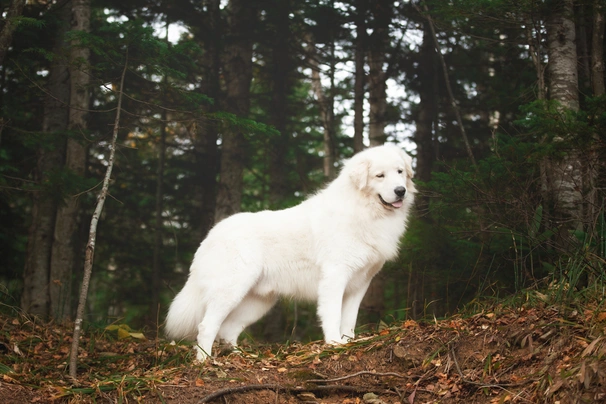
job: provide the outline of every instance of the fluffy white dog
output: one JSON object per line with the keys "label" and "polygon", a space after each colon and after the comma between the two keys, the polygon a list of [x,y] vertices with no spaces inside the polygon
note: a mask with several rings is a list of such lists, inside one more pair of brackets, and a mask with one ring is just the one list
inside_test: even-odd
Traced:
{"label": "fluffy white dog", "polygon": [[186,284],[171,304],[166,321],[166,333],[168,338],[198,340],[197,359],[203,361],[211,352],[213,343],[217,337],[236,346],[240,332],[268,312],[280,296],[317,302],[317,310],[326,343],[341,344],[353,337],[359,306],[372,279],[387,261],[397,256],[400,238],[404,233],[415,190],[412,180],[411,158],[396,145],[382,145],[359,153],[346,162],[338,177],[325,188],[299,205],[285,210],[235,214],[217,224],[209,233],[196,252]]}

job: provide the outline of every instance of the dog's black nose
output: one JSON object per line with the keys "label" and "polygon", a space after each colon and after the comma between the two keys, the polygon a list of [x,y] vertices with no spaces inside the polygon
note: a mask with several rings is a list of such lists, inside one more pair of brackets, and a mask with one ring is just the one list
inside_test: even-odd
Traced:
{"label": "dog's black nose", "polygon": [[402,186],[399,186],[394,189],[394,193],[399,197],[404,197],[404,196],[406,193],[406,188]]}

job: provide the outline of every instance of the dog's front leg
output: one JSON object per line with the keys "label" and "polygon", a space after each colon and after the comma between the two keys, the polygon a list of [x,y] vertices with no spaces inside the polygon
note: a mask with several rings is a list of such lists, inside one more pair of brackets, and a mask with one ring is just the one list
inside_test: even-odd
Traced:
{"label": "dog's front leg", "polygon": [[370,278],[362,284],[357,286],[351,290],[346,291],[344,295],[343,301],[340,331],[341,336],[351,339],[355,338],[355,327],[360,304],[371,282],[372,278]]}
{"label": "dog's front leg", "polygon": [[326,343],[333,344],[342,344],[347,342],[347,339],[342,336],[340,331],[341,323],[342,307],[343,297],[347,280],[343,276],[325,275],[319,283],[318,294],[318,314]]}

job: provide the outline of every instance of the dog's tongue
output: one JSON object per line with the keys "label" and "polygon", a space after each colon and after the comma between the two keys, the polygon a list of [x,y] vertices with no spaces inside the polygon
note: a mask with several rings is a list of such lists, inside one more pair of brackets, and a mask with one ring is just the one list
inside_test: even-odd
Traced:
{"label": "dog's tongue", "polygon": [[402,207],[403,203],[402,201],[396,201],[391,204],[394,208],[398,208]]}

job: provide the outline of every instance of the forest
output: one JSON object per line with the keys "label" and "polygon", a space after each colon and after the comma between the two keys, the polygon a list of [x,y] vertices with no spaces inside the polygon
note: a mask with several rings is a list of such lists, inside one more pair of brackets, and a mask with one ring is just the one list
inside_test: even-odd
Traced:
{"label": "forest", "polygon": [[[398,261],[388,265],[374,281],[363,307],[368,322],[449,314],[480,295],[501,298],[528,287],[564,283],[574,289],[603,279],[603,167],[604,83],[602,2],[553,2],[465,1],[448,3],[268,1],[248,3],[209,1],[114,3],[15,1],[6,5],[3,32],[0,179],[2,221],[0,267],[3,302],[44,318],[65,319],[74,318],[92,212],[106,170],[118,99],[122,95],[113,175],[99,225],[87,313],[89,321],[124,321],[135,326],[154,325],[184,281],[195,249],[215,222],[235,212],[283,208],[298,203],[336,174],[342,161],[363,148],[387,142],[398,143],[415,157],[415,179],[421,191]],[[273,313],[280,328],[266,331],[278,340],[293,327],[293,307],[283,307],[287,314]],[[313,308],[299,307],[298,321],[315,327]]]}
{"label": "forest", "polygon": [[[358,321],[362,331],[381,331],[398,322],[443,318],[490,304],[527,303],[532,297],[553,303],[603,302],[606,283],[606,221],[604,214],[606,108],[604,56],[605,0],[197,0],[1,0],[0,51],[0,312],[26,315],[58,324],[74,322],[84,292],[83,320],[86,327],[105,327],[116,324],[160,336],[169,303],[184,284],[195,250],[215,223],[236,212],[286,208],[301,202],[337,175],[344,160],[367,147],[394,142],[413,156],[417,197],[409,227],[401,242],[400,255],[376,276],[363,302]],[[248,339],[266,342],[309,341],[321,338],[314,305],[284,300],[246,333]]]}

